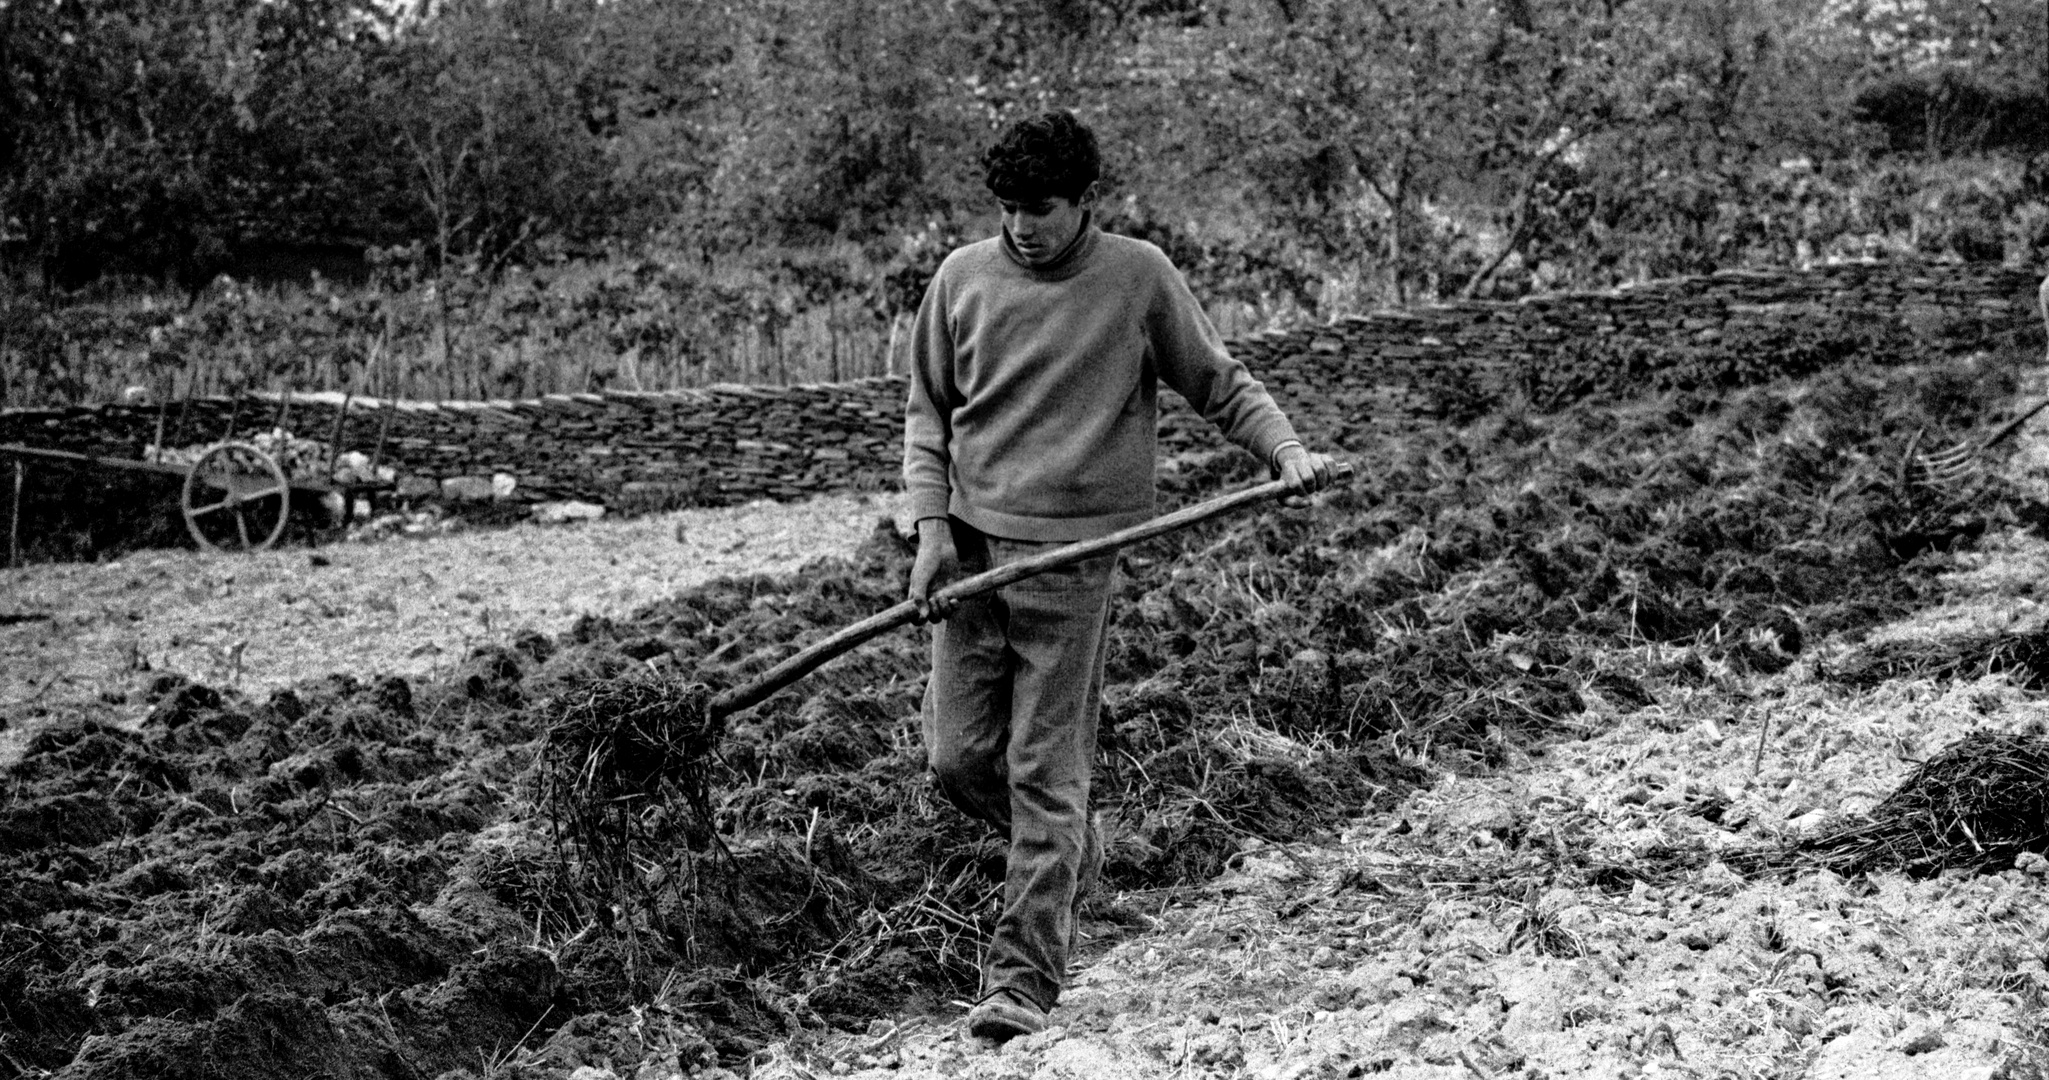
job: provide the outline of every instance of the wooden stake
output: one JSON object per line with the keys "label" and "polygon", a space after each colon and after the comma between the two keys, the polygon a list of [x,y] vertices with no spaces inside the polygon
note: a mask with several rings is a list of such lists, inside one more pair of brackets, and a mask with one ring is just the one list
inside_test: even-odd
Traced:
{"label": "wooden stake", "polygon": [[19,458],[13,462],[13,478],[9,536],[9,567],[15,567],[20,564],[19,547],[19,527],[25,466]]}
{"label": "wooden stake", "polygon": [[154,450],[152,460],[158,463],[162,460],[164,445],[166,419],[168,408],[168,396],[160,400],[157,413],[153,443]]}
{"label": "wooden stake", "polygon": [[244,395],[238,391],[233,397],[227,426],[219,441],[224,442],[232,441],[234,432],[239,420],[239,415],[244,403]]}
{"label": "wooden stake", "polygon": [[1761,769],[1761,759],[1770,731],[1774,710],[1767,706],[1753,757],[1752,773],[1754,777]]}
{"label": "wooden stake", "polygon": [[377,441],[373,449],[369,470],[369,479],[375,482],[386,442],[396,410],[395,399],[386,398]]}
{"label": "wooden stake", "polygon": [[187,377],[184,395],[181,399],[180,408],[169,438],[175,440],[182,434],[190,410],[192,399],[195,393],[194,379]]}
{"label": "wooden stake", "polygon": [[327,478],[331,484],[334,477],[338,457],[343,451],[342,438],[345,431],[347,415],[353,396],[351,387],[345,394],[343,402],[338,410],[328,443],[329,451]]}

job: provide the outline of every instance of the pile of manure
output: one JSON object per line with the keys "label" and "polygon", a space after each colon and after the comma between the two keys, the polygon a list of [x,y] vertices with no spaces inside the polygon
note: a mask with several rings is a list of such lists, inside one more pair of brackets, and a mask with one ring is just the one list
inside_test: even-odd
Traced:
{"label": "pile of manure", "polygon": [[1900,785],[1865,816],[1848,819],[1784,846],[1728,860],[1741,872],[1827,870],[1847,876],[1898,869],[1913,877],[1928,877],[1952,868],[1979,873],[2009,869],[2022,852],[2049,852],[2049,736],[1976,731],[1918,765]]}

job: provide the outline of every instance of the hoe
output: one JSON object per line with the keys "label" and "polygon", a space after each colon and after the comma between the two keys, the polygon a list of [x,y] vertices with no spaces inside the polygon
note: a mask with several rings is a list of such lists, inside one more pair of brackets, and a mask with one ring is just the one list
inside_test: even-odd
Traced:
{"label": "hoe", "polygon": [[[934,593],[934,601],[955,602],[982,595],[1050,570],[1068,566],[1111,551],[1222,516],[1288,494],[1288,484],[1278,479],[1199,503],[1098,538],[1076,542],[954,582]],[[706,716],[713,725],[762,701],[836,657],[887,632],[919,620],[917,605],[908,599],[818,641],[744,683],[717,694],[706,705]],[[1334,482],[1349,481],[1354,471],[1349,463],[1338,463],[1333,470]]]}
{"label": "hoe", "polygon": [[[703,683],[657,678],[609,678],[566,696],[549,728],[544,754],[543,791],[560,839],[575,838],[583,848],[582,863],[594,874],[601,894],[619,894],[628,883],[640,881],[649,859],[684,858],[668,840],[679,837],[693,851],[715,842],[706,765],[729,717],[759,703],[834,658],[893,629],[919,621],[918,605],[908,599],[814,643],[747,681],[715,694]],[[1078,542],[953,582],[934,594],[942,602],[969,599],[1036,575],[1289,494],[1287,483],[1276,480],[1230,493],[1099,538]],[[1354,469],[1340,462],[1332,478],[1347,481]]]}

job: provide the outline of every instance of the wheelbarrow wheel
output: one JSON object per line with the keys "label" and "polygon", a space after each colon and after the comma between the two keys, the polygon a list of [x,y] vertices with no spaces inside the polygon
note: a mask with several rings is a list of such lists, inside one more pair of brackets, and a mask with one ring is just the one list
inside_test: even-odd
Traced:
{"label": "wheelbarrow wheel", "polygon": [[272,457],[253,445],[233,441],[208,450],[187,472],[181,495],[181,509],[188,532],[203,550],[256,551],[270,547],[284,531],[289,508],[289,484],[280,466]]}

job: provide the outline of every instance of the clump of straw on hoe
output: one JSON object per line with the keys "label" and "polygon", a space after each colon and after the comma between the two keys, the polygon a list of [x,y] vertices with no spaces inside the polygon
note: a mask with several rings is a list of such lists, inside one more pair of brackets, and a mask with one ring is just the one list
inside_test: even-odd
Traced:
{"label": "clump of straw on hoe", "polygon": [[631,901],[653,901],[652,891],[665,882],[688,882],[694,857],[715,845],[707,766],[719,730],[709,707],[712,693],[705,685],[634,675],[591,681],[561,696],[541,752],[540,792],[566,861],[580,871],[579,895],[599,899],[597,917],[609,921],[613,904],[630,911]]}

